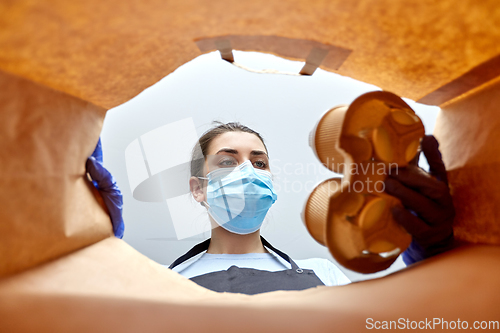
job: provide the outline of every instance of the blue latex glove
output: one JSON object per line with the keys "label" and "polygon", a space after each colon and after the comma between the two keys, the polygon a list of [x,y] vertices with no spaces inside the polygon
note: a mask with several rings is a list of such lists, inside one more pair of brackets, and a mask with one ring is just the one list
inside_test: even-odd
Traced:
{"label": "blue latex glove", "polygon": [[385,180],[386,192],[400,199],[405,208],[395,207],[392,212],[395,220],[407,230],[412,236],[412,242],[408,249],[403,253],[403,260],[408,265],[430,257],[448,250],[454,246],[453,225],[455,214],[452,198],[449,190],[446,170],[442,159],[437,140],[432,136],[425,136],[421,143],[421,148],[429,164],[429,174],[416,165],[410,165],[405,168],[400,168],[396,174],[392,169],[392,174]]}
{"label": "blue latex glove", "polygon": [[91,156],[93,157],[102,164],[103,162],[103,155],[102,150],[101,139],[99,138],[98,142],[94,151]]}
{"label": "blue latex glove", "polygon": [[123,203],[122,194],[110,172],[102,166],[102,153],[101,142],[100,139],[93,154],[86,160],[86,167],[87,173],[89,173],[92,179],[94,185],[99,191],[109,212],[113,226],[113,232],[116,237],[122,239],[124,232],[124,222],[122,217]]}

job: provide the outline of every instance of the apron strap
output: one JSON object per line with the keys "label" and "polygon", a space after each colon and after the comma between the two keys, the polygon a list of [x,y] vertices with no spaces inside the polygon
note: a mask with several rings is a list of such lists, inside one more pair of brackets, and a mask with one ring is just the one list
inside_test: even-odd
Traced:
{"label": "apron strap", "polygon": [[197,244],[186,253],[174,261],[168,268],[171,269],[189,259],[199,254],[204,251],[208,250],[208,249],[211,239],[209,238],[201,243]]}
{"label": "apron strap", "polygon": [[286,261],[291,264],[291,268],[294,270],[296,270],[300,268],[298,266],[288,255],[272,246],[270,243],[261,236],[262,237],[260,237],[263,244],[265,246],[277,254]]}
{"label": "apron strap", "polygon": [[[211,239],[209,238],[201,243],[197,244],[186,253],[174,261],[168,268],[172,269],[187,260],[203,252],[208,250]],[[286,254],[275,248],[266,240],[261,236],[260,237],[263,245],[271,250],[277,254],[286,261],[291,264],[291,268],[294,270],[298,270],[299,268],[297,264]]]}

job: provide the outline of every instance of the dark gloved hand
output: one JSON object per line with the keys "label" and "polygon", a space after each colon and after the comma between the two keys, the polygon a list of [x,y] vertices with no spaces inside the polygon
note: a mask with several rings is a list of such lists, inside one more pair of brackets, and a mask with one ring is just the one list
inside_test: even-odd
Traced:
{"label": "dark gloved hand", "polygon": [[111,174],[102,164],[102,151],[100,138],[99,141],[93,154],[86,160],[86,169],[92,179],[94,185],[99,191],[109,212],[113,226],[114,235],[118,238],[122,238],[124,233],[124,222],[122,217],[123,201],[121,192]]}
{"label": "dark gloved hand", "polygon": [[[454,243],[453,224],[455,213],[452,199],[448,185],[446,170],[440,153],[438,149],[439,144],[433,136],[425,136],[421,142],[421,148],[429,164],[429,174],[418,167],[416,162],[405,168],[393,169],[385,182],[387,193],[400,199],[406,209],[399,207],[394,207],[392,212],[395,220],[407,230],[413,237],[412,243],[403,254],[403,260],[408,265],[451,249]],[[418,155],[414,161],[418,162]]]}

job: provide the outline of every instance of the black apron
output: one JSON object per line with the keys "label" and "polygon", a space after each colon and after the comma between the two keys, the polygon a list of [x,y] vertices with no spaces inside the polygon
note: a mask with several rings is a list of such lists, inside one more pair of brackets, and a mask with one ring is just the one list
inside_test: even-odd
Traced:
{"label": "black apron", "polygon": [[[291,269],[273,272],[248,268],[240,268],[236,266],[231,266],[226,270],[208,273],[190,278],[195,283],[208,289],[218,292],[222,292],[241,293],[250,295],[279,290],[302,290],[318,286],[325,285],[316,275],[313,270],[299,268],[295,262],[286,254],[276,249],[261,236],[263,245],[277,254],[291,264]],[[174,261],[169,267],[171,269],[178,265],[208,249],[210,243],[210,239],[196,245],[185,254]]]}

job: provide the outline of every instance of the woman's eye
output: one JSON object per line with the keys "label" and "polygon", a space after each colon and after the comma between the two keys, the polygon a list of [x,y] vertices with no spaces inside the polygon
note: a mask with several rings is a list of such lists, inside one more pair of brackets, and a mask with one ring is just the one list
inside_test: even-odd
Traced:
{"label": "woman's eye", "polygon": [[263,161],[256,161],[255,163],[254,161],[254,166],[261,169],[265,169],[267,167],[267,163]]}
{"label": "woman's eye", "polygon": [[218,165],[222,167],[227,167],[234,166],[236,165],[236,161],[232,159],[224,159],[220,161],[219,161]]}

